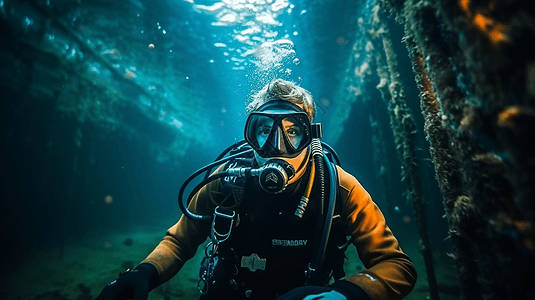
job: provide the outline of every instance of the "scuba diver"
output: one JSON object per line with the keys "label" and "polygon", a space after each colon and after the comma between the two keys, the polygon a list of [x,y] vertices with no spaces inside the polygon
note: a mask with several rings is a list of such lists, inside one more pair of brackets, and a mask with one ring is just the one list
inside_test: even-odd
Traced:
{"label": "scuba diver", "polygon": [[[315,114],[315,104],[309,92],[291,82],[276,79],[257,93],[247,107],[248,118],[245,127],[245,140],[237,143],[228,148],[211,164],[201,169],[188,178],[180,190],[178,198],[183,214],[178,222],[168,230],[166,236],[147,258],[132,270],[123,271],[118,278],[103,289],[97,300],[133,299],[145,300],[151,290],[171,279],[194,254],[200,245],[206,245],[200,269],[198,286],[201,300],[222,299],[277,299],[282,300],[337,299],[341,300],[402,299],[412,290],[416,281],[416,271],[410,259],[401,249],[397,240],[387,225],[383,215],[368,193],[354,177],[343,170],[335,151],[321,140],[321,124],[312,124]],[[345,252],[350,243],[355,246],[365,269],[347,276],[344,271]],[[199,174],[205,174],[204,180],[195,187],[187,198],[183,196],[185,188]]]}

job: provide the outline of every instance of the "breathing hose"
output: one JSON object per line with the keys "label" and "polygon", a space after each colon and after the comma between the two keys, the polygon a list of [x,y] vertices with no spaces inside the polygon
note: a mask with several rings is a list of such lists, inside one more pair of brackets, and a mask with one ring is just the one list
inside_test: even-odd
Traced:
{"label": "breathing hose", "polygon": [[324,155],[326,162],[327,160],[326,168],[328,172],[329,182],[329,204],[325,218],[325,223],[323,226],[323,231],[321,241],[316,259],[316,264],[315,269],[320,273],[330,234],[335,205],[336,199],[336,194],[338,185],[337,180],[338,177],[334,166],[328,160]]}
{"label": "breathing hose", "polygon": [[[194,178],[204,172],[208,172],[216,165],[221,164],[234,158],[247,155],[254,150],[246,150],[217,161],[199,170],[193,174],[185,181],[180,190],[178,196],[178,200],[180,208],[185,216],[196,221],[209,221],[213,220],[213,215],[201,215],[193,213],[186,208],[193,197],[202,187],[215,180],[224,177],[241,177],[258,176],[260,179],[260,185],[266,192],[276,194],[281,192],[286,188],[288,180],[295,176],[295,171],[291,165],[285,161],[280,159],[270,159],[262,166],[258,168],[244,167],[240,167],[230,168],[223,171],[204,178],[204,180],[195,187],[185,201],[183,195],[186,187]],[[222,204],[215,204],[219,206]]]}
{"label": "breathing hose", "polygon": [[317,172],[316,173],[319,179],[320,189],[319,202],[316,206],[318,210],[316,214],[314,236],[314,244],[313,249],[315,249],[313,255],[316,255],[316,259],[309,264],[309,269],[307,272],[307,284],[315,284],[316,272],[321,265],[321,261],[318,260],[321,250],[320,251],[321,244],[323,221],[324,217],[325,185],[325,176],[323,152],[321,143],[319,139],[313,139],[311,145],[312,154]]}
{"label": "breathing hose", "polygon": [[195,178],[202,173],[212,169],[213,167],[224,163],[228,161],[237,157],[245,155],[252,152],[254,150],[247,150],[214,162],[198,170],[189,177],[186,180],[181,187],[178,196],[178,203],[181,210],[185,216],[193,220],[202,221],[210,221],[213,219],[213,215],[200,215],[193,213],[187,209],[189,202],[193,196],[200,188],[205,185],[212,181],[225,176],[229,176],[228,175],[227,171],[215,174],[205,179],[194,189],[195,193],[191,192],[189,197],[184,202],[183,195],[184,191],[188,184]]}
{"label": "breathing hose", "polygon": [[[232,150],[236,150],[241,154],[246,150],[243,150],[248,145],[245,140],[241,140],[226,148],[214,161],[218,161],[221,159],[228,153]],[[206,179],[210,175],[212,167],[208,168],[204,178]]]}
{"label": "breathing hose", "polygon": [[[315,166],[318,171],[320,186],[320,200],[318,204],[318,211],[315,222],[314,252],[315,258],[310,264],[307,274],[307,284],[322,284],[316,280],[318,280],[318,275],[321,270],[329,238],[336,200],[337,182],[337,176],[333,165],[329,160],[321,147],[323,143],[319,143],[319,139],[314,139],[312,143],[312,153],[315,162]],[[325,202],[325,172],[326,170],[329,180],[329,203],[326,214],[324,210]],[[328,150],[333,153],[332,149],[329,146]],[[336,161],[338,159],[335,154]]]}

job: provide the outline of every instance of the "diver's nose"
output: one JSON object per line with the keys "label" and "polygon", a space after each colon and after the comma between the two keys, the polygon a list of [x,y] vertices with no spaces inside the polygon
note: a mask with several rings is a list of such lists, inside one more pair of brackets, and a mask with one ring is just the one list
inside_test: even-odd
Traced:
{"label": "diver's nose", "polygon": [[275,139],[275,149],[276,149],[282,153],[285,153],[286,151],[285,144],[283,138],[283,133],[281,128],[277,128],[277,129],[275,132],[274,141]]}

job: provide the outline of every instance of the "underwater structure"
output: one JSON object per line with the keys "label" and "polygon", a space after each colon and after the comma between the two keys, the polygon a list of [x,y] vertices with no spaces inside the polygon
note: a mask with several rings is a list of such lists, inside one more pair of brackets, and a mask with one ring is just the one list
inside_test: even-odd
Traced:
{"label": "underwater structure", "polygon": [[[523,1],[375,1],[372,16],[358,20],[363,37],[355,47],[347,70],[356,76],[348,76],[339,93],[350,99],[361,98],[371,88],[378,88],[387,102],[398,152],[402,162],[404,176],[409,183],[409,197],[413,203],[418,222],[423,255],[429,257],[425,260],[431,299],[438,299],[427,237],[425,216],[422,212],[422,204],[411,137],[415,132],[414,121],[406,102],[403,87],[396,69],[396,55],[393,51],[389,25],[384,16],[392,15],[404,29],[404,38],[419,92],[421,112],[425,121],[424,127],[442,196],[445,214],[449,227],[449,235],[458,272],[462,299],[529,299],[535,297],[531,270],[535,263],[533,183],[535,166],[533,145],[530,141],[535,129],[534,90],[534,15]],[[369,81],[375,82],[376,86],[369,87]]]}
{"label": "underwater structure", "polygon": [[[329,111],[333,143],[348,134],[347,125],[352,119],[350,106],[356,103],[368,107],[376,173],[383,186],[385,202],[390,198],[391,174],[401,172],[417,224],[420,250],[426,270],[419,280],[426,280],[430,299],[440,299],[426,209],[429,204],[441,202],[460,288],[460,299],[535,299],[534,272],[535,260],[535,122],[535,11],[528,1],[462,0],[369,0],[365,1],[347,1],[350,15],[351,49],[341,58],[343,66],[333,101],[343,103]],[[187,48],[171,53],[158,52],[168,41],[160,38],[149,44],[135,35],[127,36],[129,24],[137,24],[142,1],[51,1],[13,1],[0,1],[0,85],[3,95],[1,111],[3,143],[3,199],[24,199],[18,204],[32,208],[17,215],[4,210],[2,225],[12,230],[2,232],[2,240],[14,240],[28,233],[27,227],[43,226],[47,232],[58,233],[57,243],[63,244],[72,228],[89,220],[92,211],[72,199],[93,197],[96,173],[107,173],[109,169],[95,169],[97,160],[114,160],[97,150],[114,145],[126,153],[139,150],[156,162],[173,164],[191,154],[213,136],[213,127],[220,127],[232,117],[214,122],[199,108],[220,103],[209,102],[218,93],[192,83],[183,71],[161,62],[174,55],[185,64],[195,49]],[[426,199],[422,191],[427,180],[421,176],[415,143],[418,127],[415,121],[418,113],[424,117],[423,129],[442,198]],[[394,166],[385,151],[388,134],[393,134],[395,150],[401,164],[401,171]],[[199,43],[187,34],[189,26],[186,22],[175,26],[182,44]],[[409,61],[413,80],[409,83],[400,79],[400,60]],[[145,10],[144,23],[149,23],[166,8],[158,5]],[[18,241],[5,254],[23,253],[28,241]],[[60,222],[49,224],[46,219],[61,210],[63,218]],[[407,97],[408,84],[418,89],[418,98]],[[401,32],[403,49],[399,49],[394,33]],[[383,108],[390,124],[380,123]],[[113,143],[126,135],[127,146]],[[144,34],[162,35],[159,23],[158,29]],[[24,180],[28,173],[35,175],[28,185]],[[44,234],[39,242],[47,244],[50,238]],[[124,11],[120,21],[112,11]],[[119,220],[127,213],[114,212]],[[144,144],[139,148],[131,150],[132,144]],[[216,79],[219,74],[209,74],[208,79]],[[195,133],[183,129],[195,127]],[[297,1],[304,8],[307,1]],[[110,204],[114,198],[106,196]]]}

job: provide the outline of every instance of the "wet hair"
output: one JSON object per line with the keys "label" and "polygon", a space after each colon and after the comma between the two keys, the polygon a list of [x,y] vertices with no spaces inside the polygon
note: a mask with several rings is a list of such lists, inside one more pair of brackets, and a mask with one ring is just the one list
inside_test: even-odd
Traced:
{"label": "wet hair", "polygon": [[258,93],[252,96],[252,100],[248,105],[246,109],[246,113],[249,114],[254,111],[267,102],[277,100],[285,100],[298,105],[302,105],[304,112],[308,115],[311,122],[314,120],[315,114],[315,103],[311,95],[308,91],[292,82],[287,81],[280,79],[276,79],[262,88]]}

